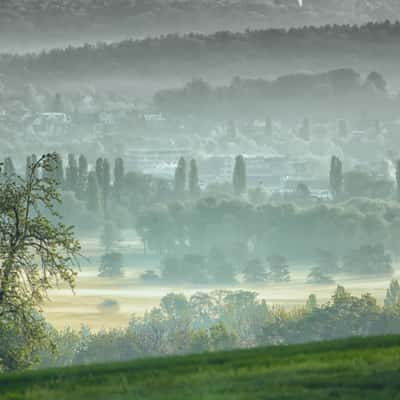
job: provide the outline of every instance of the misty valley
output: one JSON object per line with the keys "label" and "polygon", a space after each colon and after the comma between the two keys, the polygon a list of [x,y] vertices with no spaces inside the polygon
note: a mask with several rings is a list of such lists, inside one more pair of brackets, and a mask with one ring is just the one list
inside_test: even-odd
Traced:
{"label": "misty valley", "polygon": [[0,399],[7,399],[285,399],[397,399],[399,387],[400,324],[400,86],[399,69],[400,9],[396,1],[287,0],[183,1],[61,1],[23,0],[0,3]]}

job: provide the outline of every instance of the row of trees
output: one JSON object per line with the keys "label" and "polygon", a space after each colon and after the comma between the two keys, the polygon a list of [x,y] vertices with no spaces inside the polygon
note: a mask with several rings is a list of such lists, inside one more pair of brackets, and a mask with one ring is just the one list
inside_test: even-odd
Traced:
{"label": "row of trees", "polygon": [[200,188],[198,171],[197,162],[193,159],[190,161],[189,172],[187,170],[187,164],[185,159],[181,157],[178,162],[175,172],[174,181],[174,191],[177,198],[184,198],[186,191],[188,190],[190,198],[195,199],[199,197],[200,193]]}
{"label": "row of trees", "polygon": [[[126,171],[123,158],[116,158],[113,164],[106,158],[98,158],[91,164],[83,153],[78,157],[74,154],[68,154],[66,161],[58,154],[54,154],[54,158],[49,166],[49,171],[45,171],[42,167],[38,168],[35,173],[37,178],[51,179],[58,187],[62,200],[56,207],[59,213],[65,217],[65,221],[75,226],[81,230],[97,230],[105,225],[110,226],[130,227],[139,211],[157,203],[166,203],[175,199],[173,188],[167,180],[147,175],[134,171]],[[0,176],[3,181],[11,179],[17,180],[27,177],[32,167],[39,158],[33,153],[26,158],[26,166],[23,173],[15,165],[13,159],[9,157],[5,158]]]}
{"label": "row of trees", "polygon": [[[233,78],[230,85],[215,87],[203,80],[198,79],[190,81],[182,88],[162,90],[154,96],[154,104],[159,111],[168,114],[188,116],[192,115],[196,118],[216,120],[223,118],[256,118],[266,110],[281,119],[288,121],[294,121],[299,114],[318,119],[323,118],[354,118],[354,115],[360,115],[366,110],[371,110],[371,115],[375,118],[385,116],[393,116],[398,100],[388,97],[386,82],[382,75],[376,72],[370,72],[364,80],[355,70],[343,68],[322,73],[307,74],[297,73],[281,76],[275,80]],[[298,132],[298,136],[306,141],[311,140],[309,119],[305,119],[303,124]]]}
{"label": "row of trees", "polygon": [[[346,197],[358,197],[358,196],[387,198],[391,195],[392,187],[391,182],[377,179],[361,171],[354,171],[344,172],[342,161],[336,156],[331,157],[329,176],[329,184],[331,196],[334,201],[339,201]],[[185,199],[185,194],[188,189],[190,199],[197,199],[200,194],[199,175],[196,161],[192,159],[190,163],[189,174],[187,171],[187,166],[186,161],[183,157],[179,159],[175,172],[174,185],[175,195],[177,199]],[[245,195],[247,192],[247,176],[246,161],[243,155],[238,155],[235,159],[233,171],[232,182],[233,194],[238,197]],[[400,160],[395,163],[396,175],[396,199],[400,199]],[[302,199],[311,197],[308,187],[304,184],[299,184],[297,188],[297,193],[302,195]],[[307,122],[305,122],[301,130],[306,130]]]}
{"label": "row of trees", "polygon": [[400,287],[398,281],[393,281],[388,289],[384,307],[379,306],[375,298],[368,294],[355,298],[342,287],[338,286],[330,301],[320,305],[315,295],[310,295],[305,305],[290,311],[278,306],[269,306],[265,301],[258,298],[257,293],[245,291],[217,291],[209,293],[196,293],[188,298],[181,294],[169,294],[162,298],[159,306],[149,311],[142,317],[133,317],[127,329],[93,332],[85,328],[78,332],[67,330],[63,332],[52,331],[51,333],[60,350],[55,356],[41,353],[41,367],[127,360],[149,356],[203,352],[268,345],[298,343],[334,339],[358,335],[364,336],[400,333]]}
{"label": "row of trees", "polygon": [[[400,207],[397,203],[380,200],[356,199],[332,205],[319,204],[305,208],[299,208],[290,204],[278,204],[268,203],[256,206],[244,201],[234,200],[219,200],[207,197],[198,201],[184,204],[178,203],[150,209],[141,214],[136,221],[136,228],[143,241],[145,249],[158,253],[162,256],[192,254],[208,255],[212,248],[217,248],[233,259],[236,264],[244,265],[248,259],[259,257],[263,259],[273,253],[283,254],[290,259],[314,259],[316,248],[323,249],[341,258],[352,250],[368,246],[383,245],[386,250],[379,252],[398,254],[397,238],[400,232]],[[365,273],[371,269],[365,265],[363,269]]]}
{"label": "row of trees", "polygon": [[[68,154],[68,162],[64,169],[63,161],[60,155],[56,154],[54,165],[49,175],[59,186],[63,190],[75,193],[76,198],[80,200],[86,201],[88,209],[98,214],[102,209],[105,215],[108,213],[109,202],[111,199],[117,202],[121,202],[121,193],[123,189],[125,172],[123,158],[117,158],[114,165],[112,178],[110,164],[107,158],[98,158],[93,169],[89,170],[89,164],[86,156],[80,155],[77,161],[75,154]],[[27,157],[27,171],[29,171],[33,160],[37,159],[35,155]]]}
{"label": "row of trees", "polygon": [[[188,191],[190,199],[198,199],[201,192],[198,169],[196,160],[193,159],[190,161],[189,172],[187,170],[187,164],[185,159],[181,157],[178,162],[175,170],[174,183],[174,190],[176,198],[184,200],[186,191]],[[233,191],[236,196],[240,196],[246,193],[247,189],[247,182],[246,165],[244,157],[242,155],[238,155],[235,159],[232,182],[233,186]]]}
{"label": "row of trees", "polygon": [[[249,31],[240,33],[220,32],[211,35],[189,34],[182,37],[175,35],[136,41],[130,40],[116,44],[93,46],[88,45],[76,49],[68,48],[55,50],[37,55],[31,54],[20,57],[6,56],[2,58],[1,69],[6,76],[18,77],[31,82],[43,76],[44,72],[55,79],[85,79],[88,75],[108,77],[110,69],[120,76],[132,76],[132,68],[139,75],[151,78],[155,76],[159,77],[167,75],[185,77],[204,75],[204,71],[208,71],[209,76],[220,76],[227,66],[231,67],[232,75],[245,75],[251,66],[259,76],[270,76],[283,69],[276,65],[286,65],[285,71],[292,72],[299,69],[299,59],[303,70],[313,70],[312,66],[317,64],[324,68],[328,69],[335,65],[349,65],[364,70],[366,65],[371,65],[368,61],[373,60],[377,69],[393,71],[393,67],[398,61],[397,51],[398,47],[399,28],[398,24],[371,24],[359,27],[353,26],[331,26],[284,30],[267,30]],[[307,95],[311,101],[322,106],[326,104],[327,95],[341,93],[345,104],[327,104],[330,114],[338,109],[342,112],[348,104],[352,106],[349,113],[356,107],[362,108],[363,101],[351,103],[352,99],[346,99],[348,92],[346,82],[350,88],[359,81],[328,80],[328,91],[320,90],[327,85],[319,85],[319,90],[312,91],[308,80],[305,80],[306,90],[287,81],[287,85],[295,90],[299,87],[302,98]],[[387,46],[378,48],[381,53],[378,62],[372,54],[382,36],[387,38]],[[202,107],[215,105],[209,102],[199,102]],[[240,101],[240,94],[233,96],[229,93],[231,99]],[[310,103],[304,100],[298,104],[305,107]],[[202,60],[198,60],[193,54],[203,54]],[[253,107],[242,107],[241,112],[253,109]],[[291,100],[291,96],[285,96],[286,103]],[[225,101],[219,101],[219,106],[225,105]],[[241,107],[248,100],[244,98]],[[276,60],[271,65],[270,59]],[[183,102],[181,109],[187,105]],[[282,98],[286,93],[282,90]],[[155,58],[161,62],[155,63]]]}
{"label": "row of trees", "polygon": [[[122,158],[116,158],[112,170],[108,158],[98,158],[91,169],[86,157],[81,154],[78,158],[73,154],[69,154],[65,165],[60,155],[56,154],[50,173],[37,171],[37,175],[53,179],[59,186],[62,191],[73,193],[76,199],[85,203],[89,212],[111,218],[109,211],[111,205],[124,208],[131,214],[136,214],[140,208],[149,206],[153,203],[164,203],[174,199],[183,200],[187,199],[196,200],[200,198],[201,192],[198,167],[196,160],[192,159],[188,166],[186,161],[183,157],[179,159],[175,172],[173,188],[166,181],[134,172],[126,172]],[[337,156],[332,156],[329,174],[329,182],[332,198],[336,201],[342,200],[346,197],[355,197],[362,196],[374,198],[378,197],[387,198],[391,196],[392,186],[390,182],[375,179],[367,174],[357,171],[344,172],[341,160]],[[246,161],[243,155],[238,155],[235,159],[232,178],[232,191],[235,196],[240,197],[248,193],[247,186],[247,180]],[[2,176],[18,176],[12,158],[8,157],[4,159]],[[398,198],[400,195],[400,160],[396,164],[396,183]],[[309,189],[301,183],[296,192],[303,194],[302,198],[311,198]],[[26,164],[26,176],[31,166],[38,158],[34,154],[27,157]]]}
{"label": "row of trees", "polygon": [[[394,163],[395,173],[395,180],[394,184],[387,180],[374,177],[362,171],[350,171],[344,174],[342,162],[338,157],[332,156],[330,165],[329,180],[331,194],[333,199],[337,201],[341,200],[345,197],[355,197],[388,198],[392,197],[397,200],[400,200],[400,160],[398,160]],[[393,186],[395,186],[395,190],[393,192]]]}
{"label": "row of trees", "polygon": [[[182,256],[166,256],[162,261],[159,274],[151,269],[141,275],[142,282],[151,284],[164,283],[217,284],[226,285],[236,283],[241,276],[244,281],[249,283],[272,282],[286,282],[290,280],[290,269],[288,260],[280,254],[273,254],[265,258],[259,257],[251,257],[243,262],[238,261],[218,248],[212,248],[207,256],[189,253]],[[391,256],[387,253],[382,245],[366,245],[356,249],[349,250],[342,259],[329,251],[321,249],[316,250],[313,264],[307,278],[307,283],[314,284],[333,284],[335,275],[340,273],[357,275],[374,274],[391,276],[393,272],[393,261]],[[109,277],[120,276],[120,270],[121,264],[114,264],[115,268],[112,271],[109,266]]]}
{"label": "row of trees", "polygon": [[259,258],[249,259],[243,269],[221,250],[214,247],[206,257],[199,254],[188,254],[181,256],[169,256],[162,260],[159,276],[155,271],[151,270],[146,271],[141,277],[143,282],[153,284],[158,282],[177,283],[206,284],[219,284],[225,285],[237,282],[237,275],[242,273],[245,281],[253,283],[269,281],[272,282],[282,282],[290,280],[290,275],[288,263],[285,257],[277,254],[271,256],[267,258],[268,270],[266,264]]}

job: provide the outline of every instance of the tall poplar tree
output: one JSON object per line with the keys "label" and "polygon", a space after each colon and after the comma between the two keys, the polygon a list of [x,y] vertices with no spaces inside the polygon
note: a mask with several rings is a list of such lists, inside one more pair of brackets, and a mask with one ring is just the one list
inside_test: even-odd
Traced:
{"label": "tall poplar tree", "polygon": [[82,200],[86,199],[85,198],[87,186],[88,174],[88,163],[86,158],[83,154],[79,156],[78,165],[78,179],[77,190],[76,194],[78,199]]}
{"label": "tall poplar tree", "polygon": [[95,168],[95,172],[97,180],[99,187],[101,187],[103,183],[103,158],[98,158],[96,161]]}
{"label": "tall poplar tree", "polygon": [[200,193],[200,189],[198,173],[197,163],[195,159],[192,159],[190,163],[189,180],[189,192],[192,198],[196,198]]}
{"label": "tall poplar tree", "polygon": [[78,190],[78,167],[75,156],[74,154],[68,154],[68,165],[66,169],[65,176],[66,183],[65,185],[68,190],[73,190],[76,194]]}
{"label": "tall poplar tree", "polygon": [[396,178],[397,196],[398,200],[400,201],[400,161],[399,159],[396,163]]}
{"label": "tall poplar tree", "polygon": [[88,174],[87,195],[86,194],[87,201],[87,208],[91,211],[95,213],[99,213],[100,209],[99,189],[96,174],[93,170]]}
{"label": "tall poplar tree", "polygon": [[13,161],[11,157],[6,157],[4,161],[3,172],[4,175],[8,177],[11,177],[15,175],[16,173],[16,172]]}
{"label": "tall poplar tree", "polygon": [[331,159],[329,179],[330,183],[330,189],[332,196],[334,199],[338,199],[341,195],[343,191],[343,175],[342,164],[341,160],[337,157],[333,155]]}
{"label": "tall poplar tree", "polygon": [[107,215],[108,211],[108,203],[111,185],[111,178],[110,165],[107,159],[103,159],[102,178],[101,189],[102,201],[102,205],[105,217]]}
{"label": "tall poplar tree", "polygon": [[247,188],[247,177],[246,166],[244,158],[242,155],[238,155],[235,160],[235,162],[233,174],[233,187],[234,193],[236,196],[240,196],[244,194],[246,192]]}
{"label": "tall poplar tree", "polygon": [[121,202],[121,198],[123,189],[124,178],[125,174],[124,167],[124,163],[122,158],[118,158],[115,160],[114,169],[114,176],[113,189],[114,199],[119,203]]}
{"label": "tall poplar tree", "polygon": [[181,157],[178,162],[178,164],[175,171],[174,186],[174,190],[177,197],[181,197],[184,195],[186,188],[186,163],[185,158]]}

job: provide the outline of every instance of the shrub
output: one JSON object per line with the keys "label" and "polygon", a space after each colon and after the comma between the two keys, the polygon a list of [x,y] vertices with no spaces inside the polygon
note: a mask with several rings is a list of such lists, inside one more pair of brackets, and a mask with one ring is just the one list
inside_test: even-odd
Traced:
{"label": "shrub", "polygon": [[116,300],[112,299],[105,299],[97,306],[98,310],[103,313],[116,313],[118,312],[120,308],[119,304]]}

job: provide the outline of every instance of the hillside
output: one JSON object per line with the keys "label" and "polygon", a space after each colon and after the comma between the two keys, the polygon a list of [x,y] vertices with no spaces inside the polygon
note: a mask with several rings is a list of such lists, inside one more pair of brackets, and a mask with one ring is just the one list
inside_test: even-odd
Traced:
{"label": "hillside", "polygon": [[17,84],[36,83],[46,87],[67,85],[69,91],[75,84],[80,90],[83,84],[105,89],[126,91],[130,89],[137,95],[141,90],[151,94],[156,90],[185,83],[195,77],[202,77],[211,83],[218,82],[228,82],[235,76],[246,78],[271,78],[284,75],[305,72],[320,72],[341,68],[352,68],[365,75],[375,70],[383,75],[393,87],[399,87],[398,66],[400,59],[400,23],[366,24],[360,27],[344,26],[326,26],[318,28],[313,27],[288,30],[272,30],[250,31],[243,33],[220,32],[212,35],[190,34],[182,36],[173,35],[159,38],[133,41],[129,40],[113,44],[103,44],[52,51],[35,55],[0,57],[0,76],[4,74],[4,79]]}
{"label": "hillside", "polygon": [[5,0],[0,3],[0,48],[9,51],[15,50],[21,51],[81,44],[85,42],[120,40],[129,37],[140,37],[172,33],[199,32],[207,33],[223,30],[234,30],[275,28],[329,24],[360,24],[372,21],[394,20],[400,18],[400,3],[396,0],[303,0],[303,7],[299,7],[299,0],[222,0],[218,1],[204,0],[102,0],[58,0],[54,1],[38,0]]}
{"label": "hillside", "polygon": [[373,400],[397,398],[400,388],[400,372],[399,368],[400,348],[400,337],[396,336],[387,337],[357,338],[338,341],[304,345],[268,348],[170,358],[144,360],[118,364],[78,367],[66,369],[37,371],[18,375],[3,375],[0,379],[0,398],[4,400],[31,399],[84,400],[165,399],[280,399],[369,399]]}

